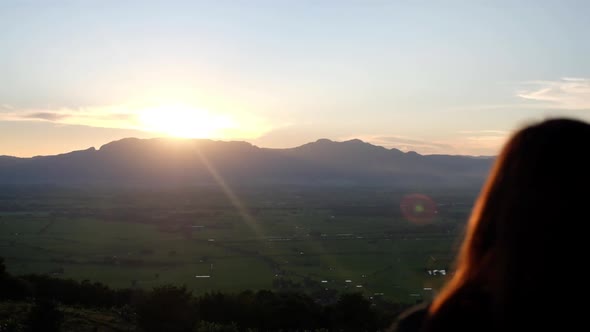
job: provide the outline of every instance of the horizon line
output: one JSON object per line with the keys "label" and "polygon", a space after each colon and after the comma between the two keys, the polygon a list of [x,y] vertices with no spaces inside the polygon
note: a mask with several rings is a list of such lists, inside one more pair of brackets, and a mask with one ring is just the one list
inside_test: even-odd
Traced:
{"label": "horizon line", "polygon": [[257,148],[272,150],[283,150],[300,148],[306,145],[317,143],[323,141],[327,141],[333,143],[347,143],[357,141],[372,146],[382,148],[389,151],[396,150],[405,154],[417,154],[421,156],[451,156],[477,158],[493,158],[497,155],[478,155],[458,154],[436,153],[420,153],[413,150],[404,151],[398,148],[394,147],[389,148],[384,146],[361,140],[362,139],[354,138],[343,140],[337,140],[326,138],[319,138],[314,141],[310,141],[305,143],[290,147],[277,148],[260,146],[246,140],[202,138],[191,138],[181,137],[163,136],[147,138],[142,138],[130,136],[129,137],[125,137],[102,144],[100,147],[93,146],[83,149],[66,151],[52,154],[25,156],[17,156],[0,154],[0,157],[16,158],[21,159],[30,159],[35,158],[57,156],[82,151],[92,150],[99,151],[105,146],[113,143],[132,139],[141,141],[158,140],[195,141],[206,141],[232,143],[246,143]]}

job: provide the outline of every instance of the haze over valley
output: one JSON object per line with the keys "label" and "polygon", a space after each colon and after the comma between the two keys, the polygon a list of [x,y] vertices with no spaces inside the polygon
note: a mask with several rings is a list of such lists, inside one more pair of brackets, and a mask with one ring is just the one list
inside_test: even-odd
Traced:
{"label": "haze over valley", "polygon": [[376,146],[357,139],[341,142],[322,139],[295,148],[285,149],[274,149],[260,148],[245,142],[232,142],[197,139],[143,139],[127,138],[104,145],[98,149],[91,148],[52,156],[42,156],[31,158],[0,157],[0,184],[107,185],[193,186],[225,183],[235,185],[311,185],[388,186],[392,188],[456,186],[461,187],[467,186],[476,187],[482,183],[494,158],[444,155],[424,155]]}

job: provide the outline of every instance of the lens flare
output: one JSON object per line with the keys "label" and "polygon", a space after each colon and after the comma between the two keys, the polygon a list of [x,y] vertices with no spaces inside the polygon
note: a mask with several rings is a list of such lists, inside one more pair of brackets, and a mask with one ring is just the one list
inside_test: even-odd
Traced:
{"label": "lens flare", "polygon": [[423,194],[419,194],[415,193],[404,196],[400,204],[401,211],[405,219],[418,224],[423,224],[431,222],[437,214],[436,203],[428,196]]}

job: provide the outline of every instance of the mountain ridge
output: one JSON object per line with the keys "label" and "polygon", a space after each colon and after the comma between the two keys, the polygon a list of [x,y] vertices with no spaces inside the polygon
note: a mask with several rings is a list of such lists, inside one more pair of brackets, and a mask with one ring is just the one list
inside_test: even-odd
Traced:
{"label": "mountain ridge", "polygon": [[249,185],[279,184],[324,185],[334,184],[343,185],[429,185],[433,186],[442,185],[481,184],[490,167],[493,159],[456,155],[422,155],[415,152],[405,152],[394,148],[390,149],[355,139],[340,142],[322,139],[295,147],[281,149],[263,148],[244,141],[219,141],[207,139],[140,138],[125,138],[104,144],[98,149],[92,147],[60,154],[27,158],[0,157],[0,184],[110,184],[114,185],[137,184],[150,186],[190,184],[198,185],[219,183],[220,179],[227,183]]}
{"label": "mountain ridge", "polygon": [[455,154],[446,154],[442,153],[428,154],[422,154],[412,150],[406,151],[405,152],[396,148],[387,148],[383,146],[373,144],[356,138],[343,141],[338,141],[325,138],[320,138],[312,142],[305,143],[301,145],[293,147],[279,148],[261,147],[247,141],[225,140],[201,139],[161,137],[148,138],[126,137],[106,143],[97,148],[95,147],[89,147],[85,149],[75,150],[49,155],[37,155],[29,157],[23,157],[8,155],[4,155],[0,154],[0,159],[27,159],[43,157],[48,157],[62,155],[80,151],[94,150],[98,151],[104,147],[122,142],[131,141],[158,141],[162,140],[169,141],[217,142],[230,143],[244,143],[261,149],[276,150],[288,150],[295,149],[310,145],[330,143],[341,144],[360,143],[379,148],[391,151],[398,151],[407,154],[417,154],[423,156],[450,156],[474,158],[495,158],[495,156],[489,155],[477,155]]}

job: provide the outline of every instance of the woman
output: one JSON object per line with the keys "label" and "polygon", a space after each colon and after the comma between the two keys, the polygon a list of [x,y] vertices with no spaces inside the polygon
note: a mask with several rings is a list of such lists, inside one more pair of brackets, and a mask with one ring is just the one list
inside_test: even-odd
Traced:
{"label": "woman", "polygon": [[393,327],[397,331],[519,331],[572,330],[574,326],[582,324],[578,329],[589,330],[584,306],[577,305],[578,300],[587,300],[587,277],[584,266],[589,260],[590,238],[584,229],[590,217],[590,125],[581,121],[566,119],[552,119],[523,128],[516,132],[503,148],[473,210],[459,254],[454,275],[433,302],[404,314]]}

